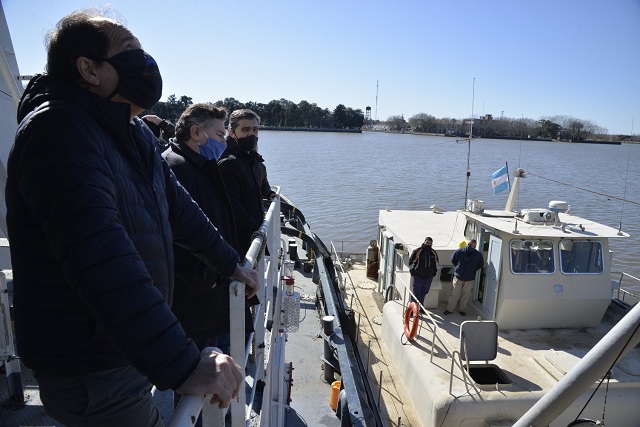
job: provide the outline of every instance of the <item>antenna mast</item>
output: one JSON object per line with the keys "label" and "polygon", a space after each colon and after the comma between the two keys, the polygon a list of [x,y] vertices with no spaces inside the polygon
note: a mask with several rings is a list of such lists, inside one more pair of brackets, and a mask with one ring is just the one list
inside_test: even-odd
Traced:
{"label": "antenna mast", "polygon": [[463,209],[467,209],[467,205],[468,191],[470,176],[470,151],[471,139],[473,135],[474,113],[474,108],[475,86],[475,77],[473,78],[472,95],[472,103],[470,125],[470,131],[468,141],[468,148],[467,165],[466,180],[465,195],[463,203],[465,204]]}
{"label": "antenna mast", "polygon": [[378,118],[378,96],[379,80],[377,80],[376,87],[376,95],[375,112],[375,119],[377,122]]}

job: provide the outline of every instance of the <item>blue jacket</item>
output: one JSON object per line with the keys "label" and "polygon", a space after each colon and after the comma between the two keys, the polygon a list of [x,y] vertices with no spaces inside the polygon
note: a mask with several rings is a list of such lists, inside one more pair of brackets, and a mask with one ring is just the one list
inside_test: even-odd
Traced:
{"label": "blue jacket", "polygon": [[474,280],[476,273],[484,264],[484,260],[481,253],[469,245],[466,246],[466,247],[456,250],[451,257],[451,263],[455,266],[454,275],[461,280],[466,281]]}
{"label": "blue jacket", "polygon": [[49,376],[67,376],[110,369],[131,364],[161,389],[178,387],[193,372],[200,358],[195,344],[188,338],[169,307],[173,290],[173,241],[204,258],[209,266],[224,275],[231,275],[239,260],[237,254],[221,237],[186,191],[182,188],[156,148],[152,132],[138,119],[130,120],[130,106],[104,99],[74,84],[65,83],[50,75],[40,75],[31,80],[20,103],[18,117],[20,124],[8,162],[6,194],[8,230],[14,277],[14,305],[16,334],[21,358],[27,366]]}

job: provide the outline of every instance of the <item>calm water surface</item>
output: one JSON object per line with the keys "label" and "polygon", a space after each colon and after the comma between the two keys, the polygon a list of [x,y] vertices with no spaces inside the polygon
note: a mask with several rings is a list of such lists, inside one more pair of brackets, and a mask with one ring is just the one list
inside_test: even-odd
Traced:
{"label": "calm water surface", "polygon": [[[434,203],[450,211],[464,207],[468,144],[464,141],[457,143],[455,138],[369,132],[358,134],[263,131],[260,135],[260,151],[265,159],[271,184],[281,186],[283,194],[292,200],[303,213],[315,233],[327,244],[331,241],[361,241],[360,253],[365,251],[368,240],[376,238],[378,211],[386,208],[404,210],[428,209]],[[640,261],[637,253],[640,234],[640,205],[606,197],[612,196],[640,203],[640,145],[577,144],[557,142],[477,139],[471,142],[469,198],[484,200],[487,209],[503,209],[509,192],[492,196],[491,174],[508,162],[511,178],[516,167],[553,181],[531,175],[522,181],[516,206],[522,208],[546,208],[550,200],[563,200],[570,204],[572,213],[618,228],[619,224],[632,237],[612,240],[614,255],[613,270],[622,270],[640,278]]]}

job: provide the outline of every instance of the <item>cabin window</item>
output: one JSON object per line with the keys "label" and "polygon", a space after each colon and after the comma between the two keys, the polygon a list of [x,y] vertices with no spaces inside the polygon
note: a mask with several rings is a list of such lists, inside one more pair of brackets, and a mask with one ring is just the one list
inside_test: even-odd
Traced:
{"label": "cabin window", "polygon": [[514,274],[549,274],[555,272],[555,265],[554,246],[552,241],[548,240],[539,240],[532,239],[528,240],[513,240],[510,242],[511,254],[511,269]]}
{"label": "cabin window", "polygon": [[475,223],[471,222],[467,222],[465,228],[464,234],[467,241],[474,239],[476,239],[477,233],[477,227]]}
{"label": "cabin window", "polygon": [[570,240],[563,240],[559,243],[561,266],[561,272],[568,274],[597,274],[604,272],[603,253],[601,242]]}

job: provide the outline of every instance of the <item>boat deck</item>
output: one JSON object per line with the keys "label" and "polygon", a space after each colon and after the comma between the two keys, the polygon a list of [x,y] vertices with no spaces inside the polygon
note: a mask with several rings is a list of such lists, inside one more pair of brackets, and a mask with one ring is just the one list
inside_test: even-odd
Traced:
{"label": "boat deck", "polygon": [[[593,328],[519,330],[499,330],[497,356],[493,361],[471,363],[471,368],[485,368],[496,365],[507,377],[511,384],[464,382],[462,370],[457,364],[452,370],[452,355],[460,349],[460,325],[466,320],[476,320],[477,316],[471,308],[464,317],[457,312],[444,316],[444,304],[422,315],[418,334],[414,342],[409,342],[403,335],[403,321],[404,307],[400,299],[384,305],[383,335],[402,377],[413,396],[419,395],[423,404],[417,409],[424,425],[458,426],[470,417],[480,420],[508,420],[514,422],[564,376],[611,328],[628,310],[612,302],[601,324]],[[635,348],[613,367],[608,388],[603,385],[581,416],[594,419],[601,419],[605,397],[607,392],[607,422],[619,425],[635,425],[628,418],[629,404],[640,397],[640,349]],[[597,383],[570,407],[551,426],[565,426],[576,418]],[[438,336],[434,339],[433,329],[438,328]]]}
{"label": "boat deck", "polygon": [[[367,278],[364,263],[355,261],[346,268],[349,279],[345,291],[347,295],[346,303],[354,312],[358,327],[358,349],[368,367],[367,377],[375,396],[384,426],[393,427],[421,426],[416,411],[391,358],[388,350],[382,339],[382,295],[377,292],[377,281]],[[316,284],[311,281],[311,273],[304,273],[301,268],[295,268],[294,273],[296,292],[301,292],[301,315],[300,330],[289,334],[286,349],[286,359],[294,364],[291,408],[287,418],[287,426],[340,426],[341,423],[329,405],[332,385],[324,380],[322,325],[315,308]],[[339,380],[339,374],[334,379]]]}
{"label": "boat deck", "polygon": [[384,303],[382,294],[377,292],[378,282],[366,276],[366,267],[364,263],[355,262],[346,270],[353,284],[353,288],[346,286],[346,292],[348,296],[347,302],[354,311],[359,333],[358,347],[365,363],[368,367],[368,377],[371,387],[379,393],[380,399],[376,397],[376,401],[381,402],[378,406],[385,426],[421,426],[416,409],[389,350],[382,337],[382,312]]}

